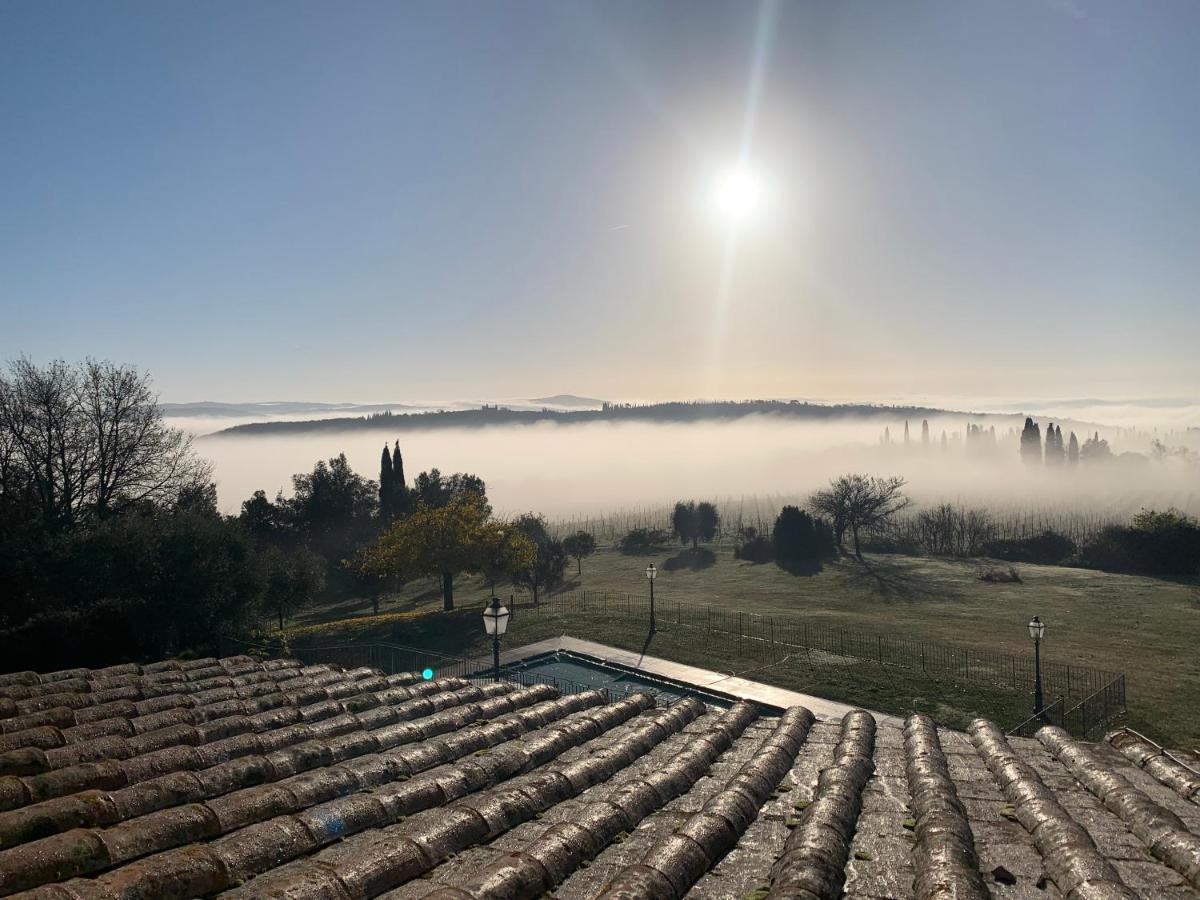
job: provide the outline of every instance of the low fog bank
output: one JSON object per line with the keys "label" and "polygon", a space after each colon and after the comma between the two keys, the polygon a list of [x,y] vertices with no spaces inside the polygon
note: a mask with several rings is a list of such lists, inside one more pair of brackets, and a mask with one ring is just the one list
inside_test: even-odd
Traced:
{"label": "low fog bank", "polygon": [[[840,423],[806,423],[752,417],[727,423],[671,424],[625,423],[553,424],[411,431],[399,436],[407,478],[435,466],[445,473],[467,470],[484,478],[494,507],[501,515],[536,510],[555,520],[658,507],[680,498],[800,498],[842,473],[901,474],[909,480],[909,493],[921,504],[949,500],[1006,509],[1058,507],[1121,516],[1143,507],[1172,506],[1200,514],[1200,465],[1183,451],[1155,458],[1150,448],[1155,433],[1129,429],[1099,429],[1114,454],[1109,462],[1056,467],[1026,465],[1019,457],[1017,437],[1023,418],[987,418],[984,433],[968,438],[966,417],[950,416],[929,419],[929,443],[923,441],[922,423],[910,421],[908,444],[904,440],[904,421],[884,417]],[[240,437],[212,436],[197,439],[197,450],[213,462],[222,509],[232,513],[256,490],[291,492],[291,474],[311,470],[317,460],[345,452],[354,470],[377,479],[381,449],[395,435],[353,432],[294,436]],[[1192,451],[1200,447],[1200,433],[1171,434],[1174,448],[1193,440]]]}

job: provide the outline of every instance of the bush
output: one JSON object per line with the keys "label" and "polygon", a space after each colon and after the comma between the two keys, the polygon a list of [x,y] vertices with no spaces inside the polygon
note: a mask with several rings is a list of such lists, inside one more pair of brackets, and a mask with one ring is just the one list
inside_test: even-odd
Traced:
{"label": "bush", "polygon": [[896,529],[890,529],[886,531],[876,531],[865,534],[862,539],[862,549],[872,553],[895,554],[914,556],[922,556],[924,551],[921,543],[909,535]]}
{"label": "bush", "polygon": [[642,555],[656,552],[670,546],[672,542],[670,534],[663,530],[640,527],[632,529],[618,541],[618,547],[621,553],[631,555]]}
{"label": "bush", "polygon": [[1047,530],[1038,535],[1027,538],[990,541],[983,545],[982,555],[1010,562],[1020,562],[1051,565],[1060,564],[1072,557],[1076,549],[1074,542],[1063,535]]}
{"label": "bush", "polygon": [[734,549],[734,558],[755,563],[763,563],[771,561],[774,557],[774,546],[771,540],[764,536],[755,534]]}
{"label": "bush", "polygon": [[772,533],[775,557],[779,562],[814,561],[831,558],[837,554],[832,528],[822,519],[813,517],[794,506],[784,506],[775,522]]}
{"label": "bush", "polygon": [[982,570],[979,574],[979,580],[990,583],[1022,583],[1022,580],[1015,567],[1010,566],[1006,568],[990,568]]}
{"label": "bush", "polygon": [[1129,526],[1110,526],[1102,530],[1099,536],[1080,550],[1080,563],[1085,566],[1110,571],[1154,575],[1193,576],[1200,572],[1200,521],[1173,509],[1162,512],[1144,510],[1135,517]]}

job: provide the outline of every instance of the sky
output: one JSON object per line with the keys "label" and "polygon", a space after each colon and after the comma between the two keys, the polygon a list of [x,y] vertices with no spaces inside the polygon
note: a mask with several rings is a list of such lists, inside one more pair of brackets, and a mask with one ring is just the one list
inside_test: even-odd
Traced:
{"label": "sky", "polygon": [[[82,2],[2,0],[0,33],[0,360],[102,357],[149,369],[164,400],[398,401],[418,397],[529,397],[561,392],[608,398],[1193,397],[1200,379],[1200,202],[1199,3],[1041,0],[886,3],[513,0],[370,2]],[[736,221],[718,211],[717,188],[735,168],[757,185],[758,205]]]}

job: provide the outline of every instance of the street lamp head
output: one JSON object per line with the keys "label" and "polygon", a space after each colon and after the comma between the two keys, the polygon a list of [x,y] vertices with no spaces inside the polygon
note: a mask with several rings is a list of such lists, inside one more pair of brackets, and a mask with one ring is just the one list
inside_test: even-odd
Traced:
{"label": "street lamp head", "polygon": [[1034,616],[1032,620],[1028,623],[1030,637],[1036,641],[1040,641],[1044,635],[1046,625],[1041,621],[1039,616]]}
{"label": "street lamp head", "polygon": [[650,581],[654,581],[656,577],[657,573],[657,569],[653,563],[647,566],[646,572],[646,576]]}
{"label": "street lamp head", "polygon": [[483,613],[486,635],[496,637],[503,635],[506,631],[510,615],[509,610],[499,602],[499,598],[494,598],[486,605]]}

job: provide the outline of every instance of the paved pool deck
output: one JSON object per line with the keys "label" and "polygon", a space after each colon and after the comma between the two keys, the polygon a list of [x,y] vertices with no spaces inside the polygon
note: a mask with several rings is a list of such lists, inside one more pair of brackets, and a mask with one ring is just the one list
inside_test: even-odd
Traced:
{"label": "paved pool deck", "polygon": [[[564,635],[501,651],[501,665],[516,663],[538,656],[560,652],[576,654],[655,677],[735,699],[783,709],[798,705],[806,707],[817,716],[840,718],[858,707],[769,685],[738,676],[687,665],[590,641]],[[880,722],[904,726],[901,718],[867,710]],[[491,657],[479,660],[481,666],[491,667]]]}

